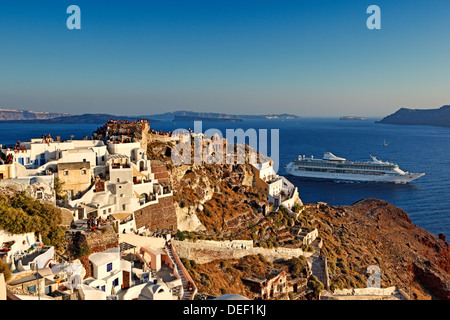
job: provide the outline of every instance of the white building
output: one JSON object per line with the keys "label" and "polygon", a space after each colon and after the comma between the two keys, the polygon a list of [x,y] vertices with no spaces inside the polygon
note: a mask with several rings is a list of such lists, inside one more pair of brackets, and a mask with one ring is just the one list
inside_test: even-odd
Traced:
{"label": "white building", "polygon": [[[137,230],[134,216],[134,212],[149,205],[158,203],[159,199],[165,197],[173,195],[172,191],[165,189],[158,182],[151,170],[150,160],[147,160],[145,153],[141,158],[137,157],[139,153],[134,157],[138,159],[138,165],[132,162],[129,157],[121,154],[108,155],[106,165],[106,175],[107,179],[104,183],[104,187],[102,191],[97,191],[94,186],[79,199],[69,201],[68,206],[72,209],[79,210],[74,220],[96,217],[101,217],[105,220],[109,216],[117,220],[119,232],[142,232],[145,230]],[[143,149],[137,149],[136,152]]]}
{"label": "white building", "polygon": [[[55,141],[51,139],[32,139],[28,142],[21,142],[14,148],[6,148],[1,150],[5,155],[12,154],[14,157],[14,161],[22,165],[28,169],[37,169],[50,162],[58,160],[64,157],[67,159],[66,162],[80,162],[84,159],[91,161],[91,165],[94,167],[101,164],[105,161],[107,149],[103,142],[99,140],[81,140],[59,141]],[[70,153],[67,150],[78,150]]]}
{"label": "white building", "polygon": [[[120,247],[115,247],[98,253],[94,253],[89,256],[89,260],[92,266],[92,277],[87,278],[83,282],[82,290],[85,292],[85,296],[95,296],[95,299],[106,299],[106,296],[115,295],[122,289],[123,279],[123,268],[128,268],[131,272],[131,263],[125,261],[121,261],[120,256]],[[97,291],[91,292],[89,291],[93,289]],[[91,287],[87,289],[85,286]]]}
{"label": "white building", "polygon": [[286,208],[291,216],[296,217],[301,212],[293,212],[292,209],[296,204],[303,205],[298,193],[298,188],[293,185],[290,181],[283,176],[279,176],[275,171],[273,167],[272,161],[266,161],[268,162],[252,164],[252,168],[255,178],[255,184],[259,191],[267,195],[267,199],[269,202],[274,204],[274,207],[282,207]]}
{"label": "white building", "polygon": [[37,243],[33,232],[22,234],[12,234],[7,231],[0,229],[0,244],[1,256],[6,263],[11,263],[14,256],[23,253],[29,249]]}
{"label": "white building", "polygon": [[173,300],[173,296],[171,291],[167,285],[162,281],[154,281],[156,282],[151,282],[149,283],[143,288],[138,297],[138,300]]}
{"label": "white building", "polygon": [[135,150],[141,149],[141,145],[140,142],[119,143],[115,143],[111,142],[109,143],[108,144],[108,152],[111,154],[119,154],[124,155],[131,159],[133,161],[135,160],[135,156],[136,154]]}
{"label": "white building", "polygon": [[271,161],[266,161],[268,162],[252,164],[253,171],[255,175],[255,182],[256,186],[259,190],[267,195],[269,202],[274,203],[277,207],[281,203],[277,203],[279,194],[283,191],[283,182],[282,177],[277,174],[274,169]]}

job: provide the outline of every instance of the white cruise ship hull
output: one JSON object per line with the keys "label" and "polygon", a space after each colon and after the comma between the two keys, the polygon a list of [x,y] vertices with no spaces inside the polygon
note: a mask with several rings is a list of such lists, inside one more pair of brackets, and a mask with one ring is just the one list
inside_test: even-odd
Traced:
{"label": "white cruise ship hull", "polygon": [[424,173],[406,173],[403,175],[386,174],[378,175],[371,175],[351,173],[316,172],[312,171],[298,170],[293,163],[289,163],[285,168],[288,173],[295,176],[311,179],[319,179],[334,180],[345,181],[368,182],[377,182],[394,183],[403,184],[408,183],[426,174]]}

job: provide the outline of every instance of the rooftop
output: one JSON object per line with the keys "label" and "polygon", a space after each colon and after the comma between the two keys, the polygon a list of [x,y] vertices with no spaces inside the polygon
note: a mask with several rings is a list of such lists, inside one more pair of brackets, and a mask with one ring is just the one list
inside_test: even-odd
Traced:
{"label": "rooftop", "polygon": [[115,247],[108,250],[106,250],[102,252],[94,253],[89,256],[89,260],[96,265],[103,265],[112,261],[120,258],[120,251],[119,247]]}

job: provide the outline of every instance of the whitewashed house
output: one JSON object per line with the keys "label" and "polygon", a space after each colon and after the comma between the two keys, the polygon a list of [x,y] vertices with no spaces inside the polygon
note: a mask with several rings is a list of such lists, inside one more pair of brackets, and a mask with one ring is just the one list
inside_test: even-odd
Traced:
{"label": "whitewashed house", "polygon": [[[92,266],[92,276],[84,280],[83,284],[91,287],[86,289],[83,285],[81,290],[86,291],[84,295],[94,296],[98,299],[106,299],[106,296],[115,295],[121,290],[123,282],[123,272],[121,267],[120,250],[119,246],[99,253],[94,253],[89,256],[89,260]],[[99,292],[89,292],[93,289],[97,290]]]}

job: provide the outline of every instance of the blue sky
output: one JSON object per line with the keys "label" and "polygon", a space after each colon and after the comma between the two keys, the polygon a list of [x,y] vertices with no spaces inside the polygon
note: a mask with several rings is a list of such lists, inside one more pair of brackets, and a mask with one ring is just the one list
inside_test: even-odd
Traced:
{"label": "blue sky", "polygon": [[[216,0],[204,1],[17,1],[0,2],[0,107],[75,113],[103,113],[140,115],[179,110],[206,111],[244,114],[291,113],[306,117],[352,115],[379,117],[392,113],[401,107],[420,108],[435,108],[449,103],[450,83],[450,1],[317,0],[313,1]],[[381,30],[370,30],[366,28],[367,6],[375,4],[381,8]],[[68,30],[66,9],[73,3],[81,8],[81,30]]]}

